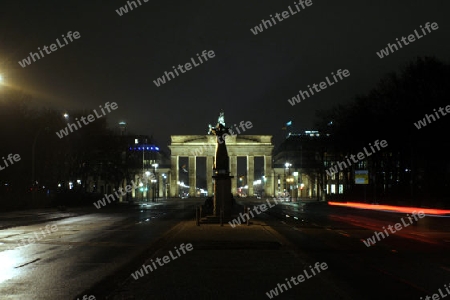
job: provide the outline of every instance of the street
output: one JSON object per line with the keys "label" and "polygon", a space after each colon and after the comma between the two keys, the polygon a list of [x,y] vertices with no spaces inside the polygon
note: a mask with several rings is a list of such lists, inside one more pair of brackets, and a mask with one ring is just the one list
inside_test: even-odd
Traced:
{"label": "street", "polygon": [[[194,224],[194,206],[204,203],[202,199],[184,199],[164,201],[137,206],[117,205],[96,210],[87,208],[64,212],[55,211],[33,222],[32,216],[1,218],[0,245],[0,259],[2,270],[0,277],[0,293],[4,299],[80,299],[85,295],[93,295],[99,299],[146,299],[137,294],[130,297],[130,290],[139,290],[129,285],[130,273],[140,267],[144,261],[163,248],[176,233],[179,222],[188,222]],[[256,228],[261,222],[279,234],[286,244],[281,248],[265,246],[274,254],[288,250],[295,258],[293,265],[326,262],[328,269],[317,275],[317,280],[312,279],[303,284],[314,286],[315,299],[325,299],[324,294],[336,293],[337,299],[416,299],[437,293],[449,281],[450,264],[448,252],[450,244],[450,238],[448,217],[426,216],[415,224],[377,241],[368,248],[364,242],[384,227],[398,223],[404,214],[362,210],[329,206],[323,202],[311,202],[299,203],[283,202],[256,216],[249,228]],[[266,278],[271,286],[256,283],[253,287],[247,284],[241,288],[254,290],[263,300],[267,291],[284,278],[273,276],[279,280]],[[196,259],[190,254],[157,272],[171,272],[185,261]],[[293,294],[306,296],[300,288],[293,287],[291,291],[284,292],[279,299],[293,299]],[[266,200],[248,198],[237,203],[252,207]],[[257,255],[258,247],[252,247],[250,236],[246,252]],[[294,272],[301,274],[302,269],[286,267],[286,274]],[[215,224],[204,224],[197,228],[205,229],[209,226],[216,226],[218,231],[225,228]],[[43,235],[46,224],[57,230]],[[268,263],[263,269],[269,274],[275,271]],[[20,241],[30,241],[33,236],[36,241],[19,245]],[[195,252],[201,244],[193,242]],[[231,245],[226,245],[223,250],[232,250]],[[199,266],[197,272],[208,272]],[[182,235],[187,243],[191,237]],[[233,268],[241,270],[238,262]],[[202,251],[213,251],[205,246]],[[144,290],[153,288],[145,284]],[[305,299],[313,299],[308,293]],[[58,218],[53,221],[51,214]],[[206,238],[213,241],[215,236]],[[193,291],[200,288],[192,286]],[[236,245],[243,245],[236,240]]]}
{"label": "street", "polygon": [[[0,294],[3,299],[73,299],[105,277],[112,274],[141,253],[164,232],[174,225],[176,218],[182,219],[187,211],[192,212],[193,208],[188,210],[190,204],[185,202],[174,204],[155,204],[151,203],[147,206],[129,208],[125,207],[104,208],[99,210],[86,208],[81,216],[72,216],[57,221],[49,222],[43,219],[41,223],[4,229],[0,231],[0,264],[2,268],[0,275]],[[18,247],[20,240],[35,236],[33,232],[40,232],[40,228],[48,224],[56,224],[58,230],[37,242]],[[61,215],[60,211],[54,214]]]}

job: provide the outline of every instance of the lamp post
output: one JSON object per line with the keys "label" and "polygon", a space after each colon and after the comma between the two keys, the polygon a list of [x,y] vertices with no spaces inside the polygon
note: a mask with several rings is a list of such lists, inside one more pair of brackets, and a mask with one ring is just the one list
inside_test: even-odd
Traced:
{"label": "lamp post", "polygon": [[167,199],[167,192],[166,177],[167,179],[166,174],[163,173],[162,175],[163,179],[163,198],[166,199]]}
{"label": "lamp post", "polygon": [[148,171],[145,172],[146,178],[146,182],[145,180],[146,184],[146,190],[145,188],[146,194],[146,202],[148,202],[148,179],[151,173]]}
{"label": "lamp post", "polygon": [[141,192],[141,200],[143,203],[143,192],[144,192],[143,188],[143,184],[142,179],[139,184],[139,185]]}
{"label": "lamp post", "polygon": [[145,151],[145,147],[143,143],[142,151],[143,149],[142,156],[142,171],[143,175],[145,171],[145,155],[144,157]]}
{"label": "lamp post", "polygon": [[156,194],[157,181],[158,177],[157,173],[157,169],[159,165],[157,163],[153,163],[155,164],[152,164],[153,169],[154,167],[154,173],[155,177],[156,178],[152,179],[153,187],[153,202],[155,202]]}
{"label": "lamp post", "polygon": [[290,163],[286,162],[285,165],[286,169],[288,169],[288,176],[287,176],[285,175],[286,186],[286,190],[288,193],[289,197],[291,196],[290,189],[290,185],[288,185],[289,180],[290,181],[288,177],[289,176],[290,178],[290,167],[293,165]]}
{"label": "lamp post", "polygon": [[[300,159],[300,166],[299,173],[300,189],[300,199],[303,195],[302,196],[303,191],[303,187],[304,185],[302,180],[302,176],[303,160],[303,145],[300,145],[301,154]],[[298,185],[298,180],[297,183]]]}
{"label": "lamp post", "polygon": [[[145,145],[143,141],[142,146],[142,174],[145,174]],[[138,145],[139,146],[139,140],[137,137],[135,140],[135,145]],[[138,151],[139,149],[140,147],[138,147]]]}

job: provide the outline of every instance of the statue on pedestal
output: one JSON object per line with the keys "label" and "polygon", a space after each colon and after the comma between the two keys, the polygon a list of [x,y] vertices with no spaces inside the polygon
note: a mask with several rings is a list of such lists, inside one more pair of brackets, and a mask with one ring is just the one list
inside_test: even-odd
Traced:
{"label": "statue on pedestal", "polygon": [[224,113],[222,109],[219,114],[219,116],[218,118],[216,127],[212,127],[211,123],[210,125],[209,123],[209,129],[208,134],[210,134],[211,133],[213,129],[215,129],[221,125],[222,125],[224,129],[225,128],[225,124]]}
{"label": "statue on pedestal", "polygon": [[[225,142],[223,138],[225,134],[230,134],[230,129],[225,126],[224,114],[222,110],[219,115],[216,127],[209,126],[209,133],[216,135],[216,151],[213,169],[214,187],[214,208],[213,212],[216,217],[222,209],[225,218],[231,217],[232,196],[231,191],[231,178],[229,168],[229,158]],[[223,142],[220,141],[221,138]]]}

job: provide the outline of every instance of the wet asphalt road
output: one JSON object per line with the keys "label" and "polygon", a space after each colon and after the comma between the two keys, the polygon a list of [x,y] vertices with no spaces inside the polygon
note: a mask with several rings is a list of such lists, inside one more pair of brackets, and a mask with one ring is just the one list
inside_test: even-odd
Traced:
{"label": "wet asphalt road", "polygon": [[[76,299],[80,295],[89,295],[89,289],[102,279],[114,273],[140,255],[153,242],[181,219],[192,213],[194,200],[177,203],[160,203],[143,206],[117,206],[99,209],[75,209],[71,212],[36,213],[36,217],[21,214],[2,218],[2,223],[7,229],[0,230],[0,291],[1,299]],[[13,227],[14,221],[22,226]]]}
{"label": "wet asphalt road", "polygon": [[[329,270],[337,280],[332,283],[355,299],[418,299],[438,293],[440,287],[442,294],[448,294],[444,288],[444,284],[450,285],[450,217],[425,216],[411,225],[405,214],[391,213],[335,207],[312,203],[311,205],[300,206],[289,203],[283,203],[273,208],[266,214],[261,214],[261,219],[265,219],[269,225],[289,240],[295,247],[296,252],[314,261],[325,261],[329,266]],[[380,240],[377,239],[367,247],[364,241],[373,236],[375,231],[379,232],[398,223],[402,224],[402,229],[390,234],[384,238],[379,235]]]}
{"label": "wet asphalt road", "polygon": [[[95,293],[96,299],[103,299],[102,292],[117,285],[123,268],[149,253],[161,237],[180,221],[194,216],[194,206],[204,201],[198,199],[190,200],[185,199],[141,206],[116,206],[100,209],[80,209],[64,212],[8,214],[0,216],[0,286],[1,299],[75,299]],[[334,278],[338,278],[333,284],[354,299],[418,299],[436,293],[450,282],[450,218],[427,216],[417,222],[367,247],[363,242],[377,231],[382,231],[382,227],[400,222],[404,215],[383,212],[367,211],[328,206],[323,203],[303,205],[282,203],[255,217],[265,222],[282,235],[293,245],[293,251],[309,260],[326,262]],[[265,200],[242,200],[241,204],[262,204]],[[282,295],[278,299],[289,299]],[[18,245],[21,240],[26,244]]]}

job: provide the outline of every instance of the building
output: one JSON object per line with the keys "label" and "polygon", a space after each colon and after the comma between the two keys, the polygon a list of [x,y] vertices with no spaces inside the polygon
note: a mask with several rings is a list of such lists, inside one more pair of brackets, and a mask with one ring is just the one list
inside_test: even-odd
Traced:
{"label": "building", "polygon": [[321,175],[323,169],[321,161],[322,140],[318,131],[306,131],[300,134],[289,133],[286,138],[274,152],[273,167],[276,183],[276,196],[291,196],[294,200],[297,198],[319,198],[321,195],[321,184],[322,180]]}

